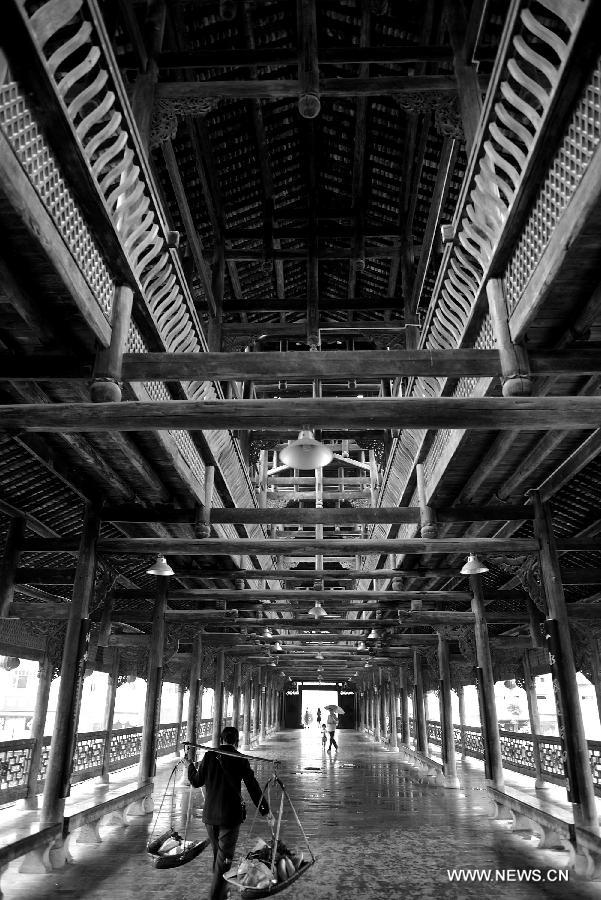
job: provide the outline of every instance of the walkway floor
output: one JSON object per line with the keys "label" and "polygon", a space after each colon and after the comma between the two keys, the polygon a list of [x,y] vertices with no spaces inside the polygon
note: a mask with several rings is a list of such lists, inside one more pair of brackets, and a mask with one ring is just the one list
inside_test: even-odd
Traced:
{"label": "walkway floor", "polygon": [[[491,820],[481,778],[469,765],[463,769],[464,789],[456,791],[416,783],[414,772],[395,755],[356,732],[339,731],[339,753],[323,753],[317,729],[280,732],[250,754],[282,759],[279,774],[292,797],[317,859],[315,866],[286,891],[287,900],[405,900],[421,898],[467,898],[471,900],[494,898],[567,898],[601,900],[601,883],[584,882],[570,872],[569,882],[553,883],[554,870],[566,871],[567,853],[535,850],[537,841],[511,833],[507,823]],[[19,875],[17,862],[10,865],[2,880],[6,900],[129,900],[133,897],[167,900],[205,900],[209,883],[211,860],[208,851],[181,869],[155,871],[144,851],[152,816],[133,821],[126,830],[106,829],[102,845],[71,844],[76,864],[51,875]],[[492,878],[514,878],[509,882],[452,883],[447,872],[463,868],[488,870]],[[257,835],[268,836],[266,824],[259,818],[252,838],[249,833],[253,818],[251,803],[248,820],[241,833],[239,850],[246,853]],[[302,848],[302,840],[290,814],[286,815],[283,838],[290,847]],[[193,791],[192,836],[205,836],[199,815],[202,800],[201,791]],[[163,786],[173,765],[173,759],[160,761],[157,785]],[[180,815],[189,795],[189,788],[177,788],[175,805]],[[271,765],[257,761],[254,767],[260,783],[268,780]],[[517,882],[519,870],[531,872],[537,883]],[[163,830],[169,811],[164,807],[158,827]]]}

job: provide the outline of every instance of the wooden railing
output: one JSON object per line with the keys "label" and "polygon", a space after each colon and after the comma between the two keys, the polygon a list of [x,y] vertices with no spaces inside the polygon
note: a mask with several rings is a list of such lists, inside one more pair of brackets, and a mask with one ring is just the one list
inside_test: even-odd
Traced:
{"label": "wooden railing", "polygon": [[[499,731],[502,755],[503,767],[535,778],[536,774],[534,761],[536,744],[541,762],[541,775],[544,780],[553,783],[565,785],[566,781],[563,764],[561,741],[559,737],[501,730]],[[455,744],[456,750],[475,758],[484,760],[484,746],[481,727],[466,726],[462,729],[454,724]],[[588,741],[589,756],[594,785],[595,793],[601,797],[601,741]],[[442,734],[440,722],[428,720],[427,725],[429,743],[436,746],[442,746]],[[410,733],[413,738],[415,733],[414,719],[410,717]],[[401,720],[397,717],[397,730],[400,735]]]}

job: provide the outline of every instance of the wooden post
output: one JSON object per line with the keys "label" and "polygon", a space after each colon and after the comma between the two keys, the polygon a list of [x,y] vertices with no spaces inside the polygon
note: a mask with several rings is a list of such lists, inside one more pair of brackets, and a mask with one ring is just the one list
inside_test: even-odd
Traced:
{"label": "wooden post", "polygon": [[259,704],[260,710],[259,714],[260,728],[260,738],[261,744],[266,738],[266,717],[267,713],[266,692],[266,671],[265,667],[261,667],[260,672],[259,697]]}
{"label": "wooden post", "polygon": [[210,536],[211,530],[210,522],[213,492],[214,488],[214,481],[215,467],[211,465],[207,465],[205,469],[204,507],[198,509],[198,513],[195,525],[195,533],[197,538],[206,538]]}
{"label": "wooden post", "polygon": [[484,600],[481,575],[470,575],[470,583],[473,591],[472,608],[475,618],[475,636],[477,659],[477,668],[482,732],[484,741],[485,761],[485,772],[487,780],[496,788],[503,790],[504,785],[502,757],[495,701],[494,680],[487,626],[484,611]]}
{"label": "wooden post", "polygon": [[376,509],[378,502],[378,471],[375,456],[375,452],[372,450],[368,450],[368,458],[370,470],[370,493],[371,507]]}
{"label": "wooden post", "polygon": [[477,70],[466,56],[465,40],[467,27],[463,3],[458,0],[445,0],[444,13],[454,56],[454,68],[458,91],[459,103],[468,157],[473,145],[478,129],[482,105],[482,99]]}
{"label": "wooden post", "polygon": [[464,686],[462,685],[457,688],[460,726],[461,752],[461,758],[465,759],[466,755],[465,736],[465,701]]}
{"label": "wooden post", "polygon": [[[188,710],[186,732],[186,741],[193,743],[197,742],[198,721],[200,714],[201,691],[202,639],[201,633],[197,632],[194,638],[191,663],[189,685]],[[193,761],[196,755],[195,748],[189,747],[187,751],[189,760]]]}
{"label": "wooden post", "polygon": [[[162,675],[165,625],[164,618],[167,601],[168,578],[164,576],[156,576],[156,599],[154,605],[148,664],[147,683],[139,765],[138,782],[141,785],[153,782],[156,768],[157,735],[160,719],[160,708],[162,689]],[[149,810],[147,805],[145,811],[152,811],[152,806]]]}
{"label": "wooden post", "polygon": [[408,702],[408,673],[406,667],[402,666],[399,669],[400,699],[401,715],[401,742],[409,746],[410,740],[409,709]]}
{"label": "wooden post", "polygon": [[259,454],[258,501],[259,508],[263,509],[267,507],[267,482],[268,460],[268,450],[261,450]]}
{"label": "wooden post", "polygon": [[392,673],[391,674],[389,685],[389,712],[391,733],[390,742],[390,748],[394,751],[398,751],[397,714],[397,701],[396,682]]}
{"label": "wooden post", "polygon": [[95,510],[86,507],[74,583],[65,636],[61,666],[59,696],[45,782],[40,823],[42,827],[62,821],[65,801],[70,791],[70,780],[77,730],[89,634],[89,609],[93,591],[96,566],[96,546],[101,522]]}
{"label": "wooden post", "polygon": [[375,670],[372,673],[372,694],[374,730],[373,736],[375,741],[379,741],[381,736],[381,725],[380,716],[381,710],[379,694],[379,684]]}
{"label": "wooden post", "polygon": [[427,503],[427,496],[424,467],[422,463],[416,463],[416,469],[417,489],[420,508],[420,536],[424,538],[436,538],[438,535],[438,528],[436,520],[436,513]]}
{"label": "wooden post", "polygon": [[39,665],[37,694],[31,728],[31,736],[33,743],[27,781],[27,792],[25,798],[17,803],[17,807],[31,810],[38,809],[38,799],[37,786],[40,779],[40,764],[43,746],[44,731],[47,713],[49,696],[54,666],[49,656],[45,655]]}
{"label": "wooden post", "polygon": [[175,745],[175,755],[179,754],[182,736],[183,726],[183,712],[185,687],[183,683],[178,683],[177,688],[177,710],[176,715],[177,725],[177,729]]}
{"label": "wooden post", "polygon": [[97,780],[99,784],[107,784],[109,781],[110,769],[110,757],[114,716],[114,712],[119,673],[119,649],[115,647],[107,651],[110,661],[105,702],[105,711],[103,729],[105,733],[102,756],[101,771]]}
{"label": "wooden post", "polygon": [[524,347],[513,343],[510,333],[509,326],[508,313],[502,279],[494,278],[488,280],[486,287],[489,303],[489,309],[498,350],[503,379],[502,393],[504,397],[519,396],[530,396],[533,388],[527,354]]}
{"label": "wooden post", "polygon": [[242,664],[240,660],[235,663],[234,674],[234,683],[232,709],[232,725],[237,728],[239,728],[240,709],[241,687],[241,678]]}
{"label": "wooden post", "polygon": [[252,735],[255,740],[258,741],[260,736],[259,730],[260,726],[260,716],[261,678],[261,671],[259,668],[253,676],[252,681],[253,707],[253,724]]}
{"label": "wooden post", "polygon": [[214,693],[212,743],[212,747],[218,747],[220,743],[220,736],[223,725],[224,705],[224,679],[225,653],[223,649],[218,649],[215,659],[215,670]]}
{"label": "wooden post", "polygon": [[533,741],[533,758],[535,770],[535,788],[540,789],[545,787],[545,783],[542,774],[542,769],[539,743],[538,738],[540,731],[540,723],[536,693],[535,679],[532,673],[530,664],[529,651],[526,651],[522,660],[525,684],[525,688],[527,699],[531,732]]}
{"label": "wooden post", "polygon": [[133,290],[127,286],[117,286],[115,290],[111,314],[111,335],[109,347],[99,351],[96,358],[94,369],[94,379],[90,388],[90,397],[93,402],[120,402],[122,397],[121,384],[123,354],[126,348],[133,301]]}
{"label": "wooden post", "polygon": [[0,566],[0,618],[6,618],[9,613],[9,607],[13,601],[15,584],[15,578],[25,532],[25,517],[18,516],[11,519],[8,529],[4,552]]}
{"label": "wooden post", "polygon": [[598,640],[595,636],[591,636],[590,640],[590,644],[593,681],[594,685],[599,718],[601,722],[601,663]]}
{"label": "wooden post", "polygon": [[414,650],[413,654],[414,670],[414,715],[415,727],[416,747],[419,752],[426,753],[428,744],[423,688],[423,675],[421,654],[418,650]]}
{"label": "wooden post", "polygon": [[560,730],[564,745],[565,761],[569,787],[568,797],[573,807],[574,821],[599,834],[599,827],[589,753],[583,722],[565,600],[549,505],[543,503],[539,491],[531,491],[530,495],[535,507],[535,531],[540,543],[541,576],[546,596],[549,618],[547,622],[554,673],[554,682]]}
{"label": "wooden post", "polygon": [[381,740],[385,742],[388,740],[388,734],[386,725],[386,721],[389,708],[388,697],[388,684],[383,675],[382,669],[379,670],[380,694],[380,698],[381,712],[380,716],[381,720]]}
{"label": "wooden post", "polygon": [[319,114],[321,106],[319,94],[319,70],[317,44],[317,27],[316,0],[297,0],[297,13],[299,46],[298,73],[300,92],[298,103],[298,108],[302,117],[308,119],[314,118]]}
{"label": "wooden post", "polygon": [[245,684],[244,697],[243,730],[242,749],[249,749],[251,745],[251,714],[252,692],[252,679],[249,675]]}
{"label": "wooden post", "polygon": [[451,688],[449,654],[448,642],[439,632],[438,639],[438,647],[440,682],[440,699],[443,767],[445,779],[445,787],[456,788],[460,786],[457,774],[454,734],[452,715]]}

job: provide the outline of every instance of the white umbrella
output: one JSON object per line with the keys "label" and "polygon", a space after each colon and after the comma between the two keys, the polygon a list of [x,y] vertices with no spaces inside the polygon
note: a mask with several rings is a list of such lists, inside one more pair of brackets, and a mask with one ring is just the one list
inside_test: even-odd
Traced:
{"label": "white umbrella", "polygon": [[343,715],[345,711],[339,706],[335,704],[331,704],[333,705],[326,705],[324,708],[339,715]]}

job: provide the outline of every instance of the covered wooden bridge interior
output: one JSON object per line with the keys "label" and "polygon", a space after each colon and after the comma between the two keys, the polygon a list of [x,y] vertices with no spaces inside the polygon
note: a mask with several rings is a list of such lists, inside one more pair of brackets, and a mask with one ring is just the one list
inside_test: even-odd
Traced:
{"label": "covered wooden bridge interior", "polygon": [[[54,674],[61,677],[57,724],[47,758],[37,848],[59,838],[72,768],[85,669],[108,672],[111,689],[136,674],[148,680],[136,802],[150,809],[162,681],[188,687],[187,740],[199,739],[198,698],[202,685],[215,687],[214,735],[229,693],[246,747],[283,725],[285,691],[294,683],[344,684],[357,695],[357,727],[426,763],[430,741],[422,697],[439,690],[441,781],[458,786],[450,691],[478,684],[487,783],[502,808],[505,770],[494,699],[494,681],[517,677],[527,686],[536,724],[534,675],[554,671],[565,773],[573,817],[572,843],[583,870],[596,870],[600,846],[596,794],[601,793],[598,758],[587,745],[576,677],[582,671],[600,691],[599,628],[601,621],[601,352],[601,8],[592,0],[38,0],[5,0],[0,41],[0,398],[1,652],[40,660],[40,692],[24,783],[15,787],[3,765],[0,788],[36,807],[47,689]],[[299,464],[313,439],[323,465]],[[111,716],[100,765],[108,779]],[[533,764],[540,781],[542,764],[535,740]]]}

